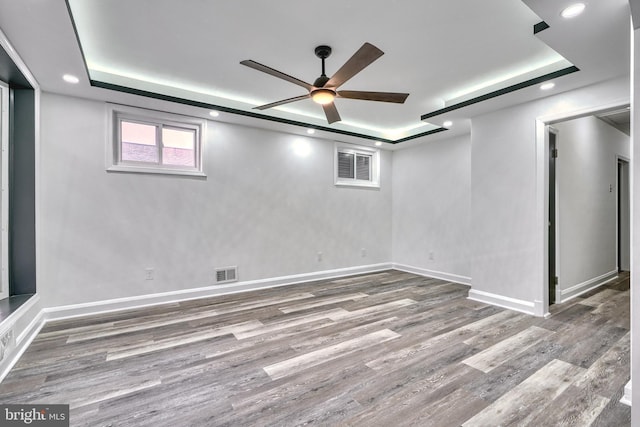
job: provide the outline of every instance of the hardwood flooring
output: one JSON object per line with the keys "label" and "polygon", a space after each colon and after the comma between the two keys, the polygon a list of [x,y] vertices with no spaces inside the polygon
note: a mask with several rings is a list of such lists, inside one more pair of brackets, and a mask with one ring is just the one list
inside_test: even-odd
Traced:
{"label": "hardwood flooring", "polygon": [[70,403],[71,426],[293,426],[297,425],[412,426],[630,426],[630,408],[618,402],[629,377],[629,275],[565,304],[553,306],[551,318],[542,319],[467,300],[468,287],[397,271],[386,272],[296,285],[47,324],[0,386],[1,403]]}

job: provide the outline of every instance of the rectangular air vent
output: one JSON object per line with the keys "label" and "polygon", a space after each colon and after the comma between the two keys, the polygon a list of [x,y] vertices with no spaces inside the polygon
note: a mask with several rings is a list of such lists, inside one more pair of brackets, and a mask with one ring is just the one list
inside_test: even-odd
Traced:
{"label": "rectangular air vent", "polygon": [[237,267],[225,267],[227,268],[216,269],[215,274],[215,283],[217,284],[224,283],[233,282],[237,281]]}

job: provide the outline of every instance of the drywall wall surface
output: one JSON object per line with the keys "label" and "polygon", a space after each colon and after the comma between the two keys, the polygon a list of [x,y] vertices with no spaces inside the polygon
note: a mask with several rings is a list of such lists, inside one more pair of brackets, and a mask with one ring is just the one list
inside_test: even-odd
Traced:
{"label": "drywall wall surface", "polygon": [[596,283],[598,278],[617,271],[617,182],[618,156],[629,158],[630,145],[628,136],[594,116],[589,116],[559,123],[552,125],[558,132],[557,139],[558,157],[556,161],[557,210],[558,214],[557,233],[557,258],[558,287],[563,292],[576,287],[588,286],[590,282]]}
{"label": "drywall wall surface", "polygon": [[536,139],[536,120],[547,116],[576,113],[600,106],[628,102],[629,87],[627,78],[621,78],[479,116],[472,119],[471,145],[471,240],[472,249],[471,273],[473,290],[525,302],[531,304],[542,301],[544,274],[543,222],[544,206],[540,206],[537,198],[539,186],[544,186],[544,176],[539,174],[538,163],[540,159]]}
{"label": "drywall wall surface", "polygon": [[[338,187],[334,185],[334,142],[323,139],[299,136],[210,121],[204,149],[206,179],[160,175],[107,172],[105,166],[105,145],[107,141],[107,108],[105,103],[44,93],[42,97],[40,192],[40,263],[42,283],[37,287],[44,307],[50,307],[188,289],[212,285],[215,268],[237,266],[239,279],[245,281],[389,262],[391,257],[391,152],[381,152],[381,189]],[[297,144],[307,144],[308,156],[298,155]],[[154,268],[154,280],[145,280],[146,268]]]}
{"label": "drywall wall surface", "polygon": [[393,201],[392,254],[394,263],[419,268],[428,272],[441,273],[466,278],[470,277],[470,253],[469,242],[471,213],[470,208],[471,198],[471,144],[470,135],[464,135],[459,137],[426,143],[404,150],[395,151],[393,157],[392,195]]}

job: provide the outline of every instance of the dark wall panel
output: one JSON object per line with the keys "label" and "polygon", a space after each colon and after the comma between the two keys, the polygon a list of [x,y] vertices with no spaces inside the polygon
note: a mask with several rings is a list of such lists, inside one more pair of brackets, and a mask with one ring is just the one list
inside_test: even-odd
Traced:
{"label": "dark wall panel", "polygon": [[9,257],[10,295],[32,294],[36,292],[35,193],[35,94],[33,89],[11,89],[10,124],[9,179],[10,183],[9,204]]}

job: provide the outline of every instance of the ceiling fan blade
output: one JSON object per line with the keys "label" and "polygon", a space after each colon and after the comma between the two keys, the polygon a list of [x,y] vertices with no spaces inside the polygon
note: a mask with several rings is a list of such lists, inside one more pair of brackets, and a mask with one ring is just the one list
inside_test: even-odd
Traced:
{"label": "ceiling fan blade", "polygon": [[332,102],[327,104],[322,105],[324,111],[327,119],[327,123],[331,124],[335,122],[341,121],[341,118],[334,103]]}
{"label": "ceiling fan blade", "polygon": [[363,100],[384,102],[399,103],[404,103],[409,94],[407,93],[378,92],[362,91],[338,91],[337,94],[340,98],[345,98]]}
{"label": "ceiling fan blade", "polygon": [[278,101],[272,103],[259,106],[254,108],[259,110],[263,110],[282,105],[306,99],[310,97],[310,96],[311,95],[307,94],[305,95],[299,96],[282,100]]}
{"label": "ceiling fan blade", "polygon": [[337,88],[361,71],[385,53],[370,43],[364,43],[362,47],[333,75],[325,85],[325,87]]}
{"label": "ceiling fan blade", "polygon": [[273,76],[290,82],[303,87],[309,91],[311,91],[313,87],[312,85],[296,78],[264,65],[259,63],[252,60],[245,60],[240,62],[241,64],[254,69],[268,74]]}

